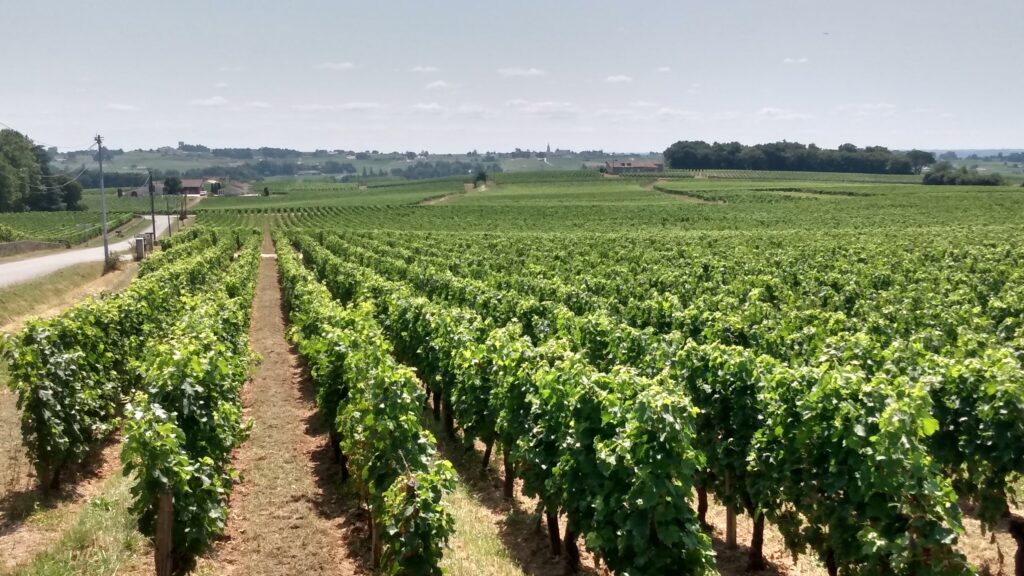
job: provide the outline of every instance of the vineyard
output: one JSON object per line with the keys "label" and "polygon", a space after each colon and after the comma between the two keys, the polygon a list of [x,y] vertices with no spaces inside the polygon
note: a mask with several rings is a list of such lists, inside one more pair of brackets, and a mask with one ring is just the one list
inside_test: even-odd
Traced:
{"label": "vineyard", "polygon": [[[742,549],[744,570],[783,575],[798,561],[824,575],[1024,573],[1024,519],[1020,511],[1024,453],[1024,210],[1020,189],[932,188],[879,178],[791,180],[792,174],[648,179],[554,173],[503,175],[483,192],[450,180],[362,189],[314,183],[291,184],[277,196],[200,203],[198,225],[163,242],[161,250],[139,265],[139,278],[117,295],[86,301],[50,319],[32,321],[6,344],[12,388],[17,391],[23,441],[41,487],[55,491],[104,443],[117,436],[140,533],[153,538],[158,563],[165,534],[175,568],[187,568],[250,536],[232,531],[232,522],[254,522],[235,511],[258,501],[252,481],[265,456],[238,456],[252,434],[303,422],[252,419],[247,381],[259,364],[250,345],[252,323],[278,311],[252,307],[257,290],[279,290],[283,322],[328,446],[330,477],[358,507],[344,521],[366,540],[364,572],[440,575],[466,547],[454,498],[474,474],[494,475],[494,499],[528,507],[545,563],[593,575],[727,574],[721,558]],[[475,461],[471,471],[453,465],[455,445]],[[769,545],[783,548],[788,561],[768,552]],[[420,202],[450,196],[443,206]]]}
{"label": "vineyard", "polygon": [[[33,212],[29,213],[0,213],[0,242],[23,239],[70,244],[79,244],[100,235],[101,231],[100,214],[92,212]],[[128,213],[118,213],[109,215],[108,225],[111,230],[132,220],[135,215]]]}

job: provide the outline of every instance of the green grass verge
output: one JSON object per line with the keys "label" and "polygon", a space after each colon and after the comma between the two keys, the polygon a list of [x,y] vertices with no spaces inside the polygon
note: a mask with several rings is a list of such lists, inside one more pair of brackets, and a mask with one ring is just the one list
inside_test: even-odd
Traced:
{"label": "green grass verge", "polygon": [[40,307],[49,302],[53,302],[77,287],[100,277],[102,272],[102,262],[93,262],[74,265],[26,282],[0,288],[0,326],[34,312],[41,312]]}
{"label": "green grass verge", "polygon": [[441,566],[450,576],[521,576],[525,573],[512,558],[496,529],[491,514],[469,490],[463,482],[459,481],[455,490],[444,499],[444,506],[452,515],[455,521],[455,533],[451,542],[451,549],[446,551]]}
{"label": "green grass verge", "polygon": [[[72,574],[87,576],[114,574],[130,566],[140,566],[146,563],[149,550],[147,540],[137,529],[137,519],[129,510],[131,498],[130,491],[132,480],[119,474],[106,480],[99,495],[89,500],[81,509],[57,542],[49,549],[35,557],[30,563],[14,570],[11,576],[54,576]],[[30,520],[34,522],[46,522],[44,516]]]}

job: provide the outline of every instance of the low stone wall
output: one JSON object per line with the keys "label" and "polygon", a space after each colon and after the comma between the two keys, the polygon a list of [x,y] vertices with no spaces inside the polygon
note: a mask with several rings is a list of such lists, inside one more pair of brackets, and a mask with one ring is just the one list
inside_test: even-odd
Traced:
{"label": "low stone wall", "polygon": [[21,240],[12,242],[0,243],[0,257],[7,257],[42,250],[62,249],[68,247],[67,244],[61,243],[33,241],[34,240]]}

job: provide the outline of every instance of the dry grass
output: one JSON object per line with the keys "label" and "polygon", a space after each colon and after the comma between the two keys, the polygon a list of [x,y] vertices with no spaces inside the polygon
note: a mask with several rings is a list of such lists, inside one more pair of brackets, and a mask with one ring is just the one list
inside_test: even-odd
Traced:
{"label": "dry grass", "polygon": [[16,406],[16,395],[7,388],[8,377],[6,364],[0,363],[0,503],[7,501],[8,495],[26,492],[34,486],[34,472],[23,447],[21,439],[20,414]]}
{"label": "dry grass", "polygon": [[[352,575],[370,574],[367,517],[353,497],[342,490],[338,467],[332,463],[326,433],[316,412],[311,387],[301,370],[296,356],[287,343],[275,260],[262,259],[250,336],[251,345],[263,360],[242,393],[245,416],[255,424],[251,435],[235,457],[242,479],[233,493],[226,540],[218,544],[208,558],[201,559],[198,571],[205,574],[277,575],[282,574]],[[272,253],[272,247],[264,246],[264,253]]]}
{"label": "dry grass", "polygon": [[[959,548],[971,563],[984,573],[999,574],[1013,574],[1016,545],[1003,525],[995,532],[983,533],[979,522],[972,517],[964,517],[966,532],[960,539]],[[713,533],[719,571],[724,576],[737,576],[750,573],[745,571],[749,543],[752,533],[752,520],[747,516],[739,514],[737,522],[737,540],[740,547],[730,550],[725,547],[726,509],[711,497],[709,502],[708,521],[714,528]],[[768,523],[765,530],[764,553],[768,562],[768,569],[759,573],[764,575],[827,576],[827,569],[815,558],[808,555],[801,556],[795,560],[786,549],[781,535],[775,527]]]}
{"label": "dry grass", "polygon": [[763,551],[767,562],[766,570],[754,573],[745,571],[748,561],[749,543],[752,536],[753,523],[751,518],[743,514],[737,514],[737,549],[728,549],[725,543],[726,508],[709,495],[709,505],[707,520],[712,527],[713,542],[717,557],[716,562],[719,572],[724,576],[737,576],[748,574],[799,576],[827,576],[827,572],[823,565],[811,556],[800,556],[796,562],[786,548],[782,536],[772,524],[766,522]]}

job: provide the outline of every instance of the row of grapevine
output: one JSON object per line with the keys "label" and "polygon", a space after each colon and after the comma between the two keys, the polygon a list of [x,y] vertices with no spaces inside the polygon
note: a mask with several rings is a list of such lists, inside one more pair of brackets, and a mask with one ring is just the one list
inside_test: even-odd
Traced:
{"label": "row of grapevine", "polygon": [[227,500],[237,477],[231,467],[231,451],[243,442],[249,427],[243,422],[240,395],[252,358],[247,338],[256,276],[259,266],[259,235],[249,235],[238,257],[214,287],[184,298],[182,315],[166,336],[152,346],[140,363],[140,385],[125,408],[123,457],[125,474],[134,474],[133,511],[139,515],[142,532],[151,536],[156,534],[160,498],[168,496],[172,505],[172,550],[168,551],[175,567],[182,567],[211,544],[214,538],[223,533],[227,519]]}
{"label": "row of grapevine", "polygon": [[375,295],[401,354],[414,360],[436,397],[442,397],[451,423],[458,422],[468,438],[478,438],[490,446],[499,441],[504,454],[507,496],[511,497],[512,478],[522,478],[524,494],[537,497],[545,511],[554,551],[559,549],[558,514],[565,513],[569,521],[563,543],[571,563],[578,563],[577,534],[619,574],[706,574],[714,567],[709,537],[702,532],[688,499],[702,458],[694,447],[693,408],[684,395],[664,379],[649,380],[623,368],[606,374],[594,370],[583,358],[557,339],[535,348],[516,325],[496,329],[471,311],[435,304],[373,274],[336,260],[311,242],[302,242],[304,254],[340,299],[370,300]]}
{"label": "row of grapevine", "polygon": [[389,344],[374,317],[373,303],[366,302],[354,307],[340,307],[321,284],[301,264],[293,250],[282,240],[277,245],[281,283],[292,326],[290,335],[309,366],[317,392],[318,409],[331,424],[331,437],[347,477],[352,477],[370,511],[374,564],[386,574],[441,575],[439,564],[453,528],[453,519],[440,503],[444,494],[453,490],[454,474],[450,464],[437,456],[433,437],[423,428],[419,415],[424,399],[422,387],[413,371],[393,360]]}
{"label": "row of grapevine", "polygon": [[160,241],[161,250],[149,256],[139,263],[138,277],[143,277],[177,261],[190,256],[200,249],[217,244],[218,238],[217,231],[199,226],[194,226],[175,236],[166,238]]}
{"label": "row of grapevine", "polygon": [[160,239],[159,243],[161,250],[166,251],[175,246],[193,241],[199,237],[209,234],[209,228],[201,226],[192,226],[176,234],[166,236]]}
{"label": "row of grapevine", "polygon": [[[781,528],[795,552],[810,545],[835,572],[841,566],[867,570],[909,565],[947,575],[966,570],[962,557],[950,548],[960,528],[959,513],[949,481],[942,478],[928,451],[927,439],[936,432],[936,420],[929,415],[932,405],[924,386],[909,386],[906,381],[871,377],[854,365],[835,365],[815,372],[806,368],[806,388],[792,386],[797,379],[785,366],[738,348],[720,348],[692,343],[676,337],[678,355],[668,354],[671,380],[682,383],[701,411],[697,427],[709,464],[702,483],[735,507],[747,508],[756,518],[761,510]],[[798,418],[775,420],[769,429],[762,417],[780,412],[785,405],[803,415]],[[793,484],[794,470],[813,470],[821,476]],[[835,421],[834,403],[844,401],[850,405],[843,421]],[[918,538],[905,541],[906,522],[916,518]],[[892,464],[877,471],[872,454],[882,454]],[[846,396],[823,396],[826,382],[841,382],[832,392]],[[515,311],[528,317],[530,308],[506,301]],[[436,281],[419,270],[415,276],[427,286]],[[840,497],[827,490],[826,478],[843,491]],[[850,490],[843,482],[868,483],[860,490]],[[779,442],[795,441],[798,445],[779,451]],[[837,470],[826,465],[830,461],[847,463]],[[857,402],[858,398],[877,398],[877,402]],[[321,271],[329,279],[339,273]],[[859,436],[866,438],[861,442],[848,441]]]}
{"label": "row of grapevine", "polygon": [[[1024,470],[1024,376],[1015,347],[988,341],[1000,334],[1018,335],[1020,326],[1012,321],[1020,300],[1021,284],[1005,272],[1006,265],[997,257],[966,253],[977,277],[989,279],[973,290],[980,293],[986,288],[999,294],[991,302],[992,323],[968,322],[969,308],[960,313],[954,302],[943,302],[927,311],[922,309],[913,322],[900,316],[901,331],[913,333],[915,323],[928,331],[904,340],[873,318],[854,316],[853,321],[875,324],[869,331],[844,326],[845,322],[822,322],[813,341],[802,340],[793,330],[782,331],[789,346],[799,345],[800,355],[791,349],[779,355],[776,343],[784,340],[770,335],[772,330],[758,330],[767,337],[746,341],[753,354],[762,351],[802,364],[833,363],[837,368],[855,363],[867,378],[923,381],[933,401],[932,419],[939,426],[926,444],[945,475],[953,480],[958,494],[976,504],[978,517],[991,529],[1003,518],[1014,495],[1014,482]],[[598,353],[589,356],[600,364],[603,358],[657,372],[665,365],[665,356],[657,348],[677,346],[681,336],[673,332],[663,337],[616,323],[614,318],[599,315],[573,329],[571,340]],[[499,277],[491,287],[475,288],[477,294],[491,290],[496,296],[474,301],[492,314],[513,317],[521,312],[515,291],[502,291],[496,286],[509,284]],[[711,313],[692,334],[713,343],[748,328],[729,319],[723,327],[713,326],[721,317]],[[794,308],[783,315],[798,321],[822,320],[822,315],[809,316]],[[553,323],[571,327],[570,313],[548,315]],[[512,268],[491,253],[490,264]],[[418,271],[418,278],[431,276]],[[635,308],[627,302],[625,311]]]}
{"label": "row of grapevine", "polygon": [[165,330],[177,320],[183,309],[182,295],[203,289],[220,276],[237,249],[232,242],[220,242],[134,282],[128,288],[114,296],[90,299],[53,318],[31,321],[4,346],[10,362],[10,386],[16,391],[22,416],[22,436],[40,482],[46,488],[56,488],[68,466],[79,462],[117,427],[125,395],[140,388],[139,363]]}

